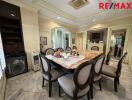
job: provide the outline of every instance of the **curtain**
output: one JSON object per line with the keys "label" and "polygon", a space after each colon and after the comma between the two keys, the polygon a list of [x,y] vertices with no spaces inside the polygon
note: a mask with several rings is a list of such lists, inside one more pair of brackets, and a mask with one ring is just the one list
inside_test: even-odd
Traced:
{"label": "curtain", "polygon": [[4,72],[2,72],[5,68],[6,67],[4,54],[3,49],[2,43],[1,34],[0,35],[0,80],[2,76],[2,73]]}
{"label": "curtain", "polygon": [[57,48],[63,48],[64,50],[65,46],[65,30],[62,28],[54,28],[53,30],[52,28],[51,34],[52,40],[51,38],[52,42],[51,40],[52,46],[52,48],[56,49]]}
{"label": "curtain", "polygon": [[62,49],[63,45],[62,40],[63,40],[62,33],[63,35],[62,31],[58,30],[57,31],[57,37],[56,46],[57,48],[61,47]]}

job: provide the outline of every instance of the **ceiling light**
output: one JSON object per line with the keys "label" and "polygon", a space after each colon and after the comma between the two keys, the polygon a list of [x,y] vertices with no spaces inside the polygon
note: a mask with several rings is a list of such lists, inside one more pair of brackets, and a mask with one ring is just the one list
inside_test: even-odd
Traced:
{"label": "ceiling light", "polygon": [[97,20],[94,19],[91,21],[95,22]]}
{"label": "ceiling light", "polygon": [[62,17],[58,16],[57,19],[60,19]]}

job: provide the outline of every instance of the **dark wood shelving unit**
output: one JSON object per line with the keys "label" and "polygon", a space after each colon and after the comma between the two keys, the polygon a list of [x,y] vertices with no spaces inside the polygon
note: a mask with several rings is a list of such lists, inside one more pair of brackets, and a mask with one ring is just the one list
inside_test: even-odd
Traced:
{"label": "dark wood shelving unit", "polygon": [[[27,59],[24,46],[23,37],[22,27],[21,18],[20,9],[19,7],[8,3],[0,0],[0,31],[2,39],[3,47],[5,55],[6,60],[7,70],[6,68],[7,77],[12,77],[28,71],[27,63]],[[14,62],[18,62],[15,64],[14,66]],[[20,67],[17,67],[18,66]]]}
{"label": "dark wood shelving unit", "polygon": [[15,25],[9,25],[5,24],[1,27],[6,28],[7,28],[7,27],[12,29],[12,28],[16,29],[20,29],[20,27]]}
{"label": "dark wood shelving unit", "polygon": [[[20,20],[16,20],[7,18],[4,18],[0,17],[1,21],[0,20],[1,24],[1,34],[2,32],[1,36],[2,34],[3,45],[5,53],[6,54],[16,53],[16,49],[18,53],[19,51],[22,52],[22,51],[25,52],[23,44],[23,38],[21,26]],[[20,48],[20,44],[21,45],[23,48]],[[18,49],[19,47],[20,49],[20,50]],[[12,49],[14,50],[11,50]]]}

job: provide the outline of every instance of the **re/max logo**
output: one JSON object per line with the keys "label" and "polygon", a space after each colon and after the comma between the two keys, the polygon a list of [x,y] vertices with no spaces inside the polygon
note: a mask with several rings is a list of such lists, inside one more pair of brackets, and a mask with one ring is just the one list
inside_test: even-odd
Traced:
{"label": "re/max logo", "polygon": [[121,2],[123,3],[115,2],[111,3],[105,2],[106,3],[102,2],[99,2],[99,9],[116,9],[114,10],[121,9],[132,9],[132,2]]}

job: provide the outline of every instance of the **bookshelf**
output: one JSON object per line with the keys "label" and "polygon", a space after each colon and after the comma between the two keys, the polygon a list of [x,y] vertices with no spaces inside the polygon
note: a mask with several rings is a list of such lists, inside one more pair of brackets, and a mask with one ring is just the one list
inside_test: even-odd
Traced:
{"label": "bookshelf", "polygon": [[21,18],[20,9],[19,7],[12,4],[6,3],[8,2],[0,1],[0,31],[2,39],[3,48],[5,56],[6,64],[7,66],[6,71],[6,75],[8,78],[11,77],[21,74],[28,71],[27,63],[27,59],[25,50],[24,46],[23,37],[22,27]]}

